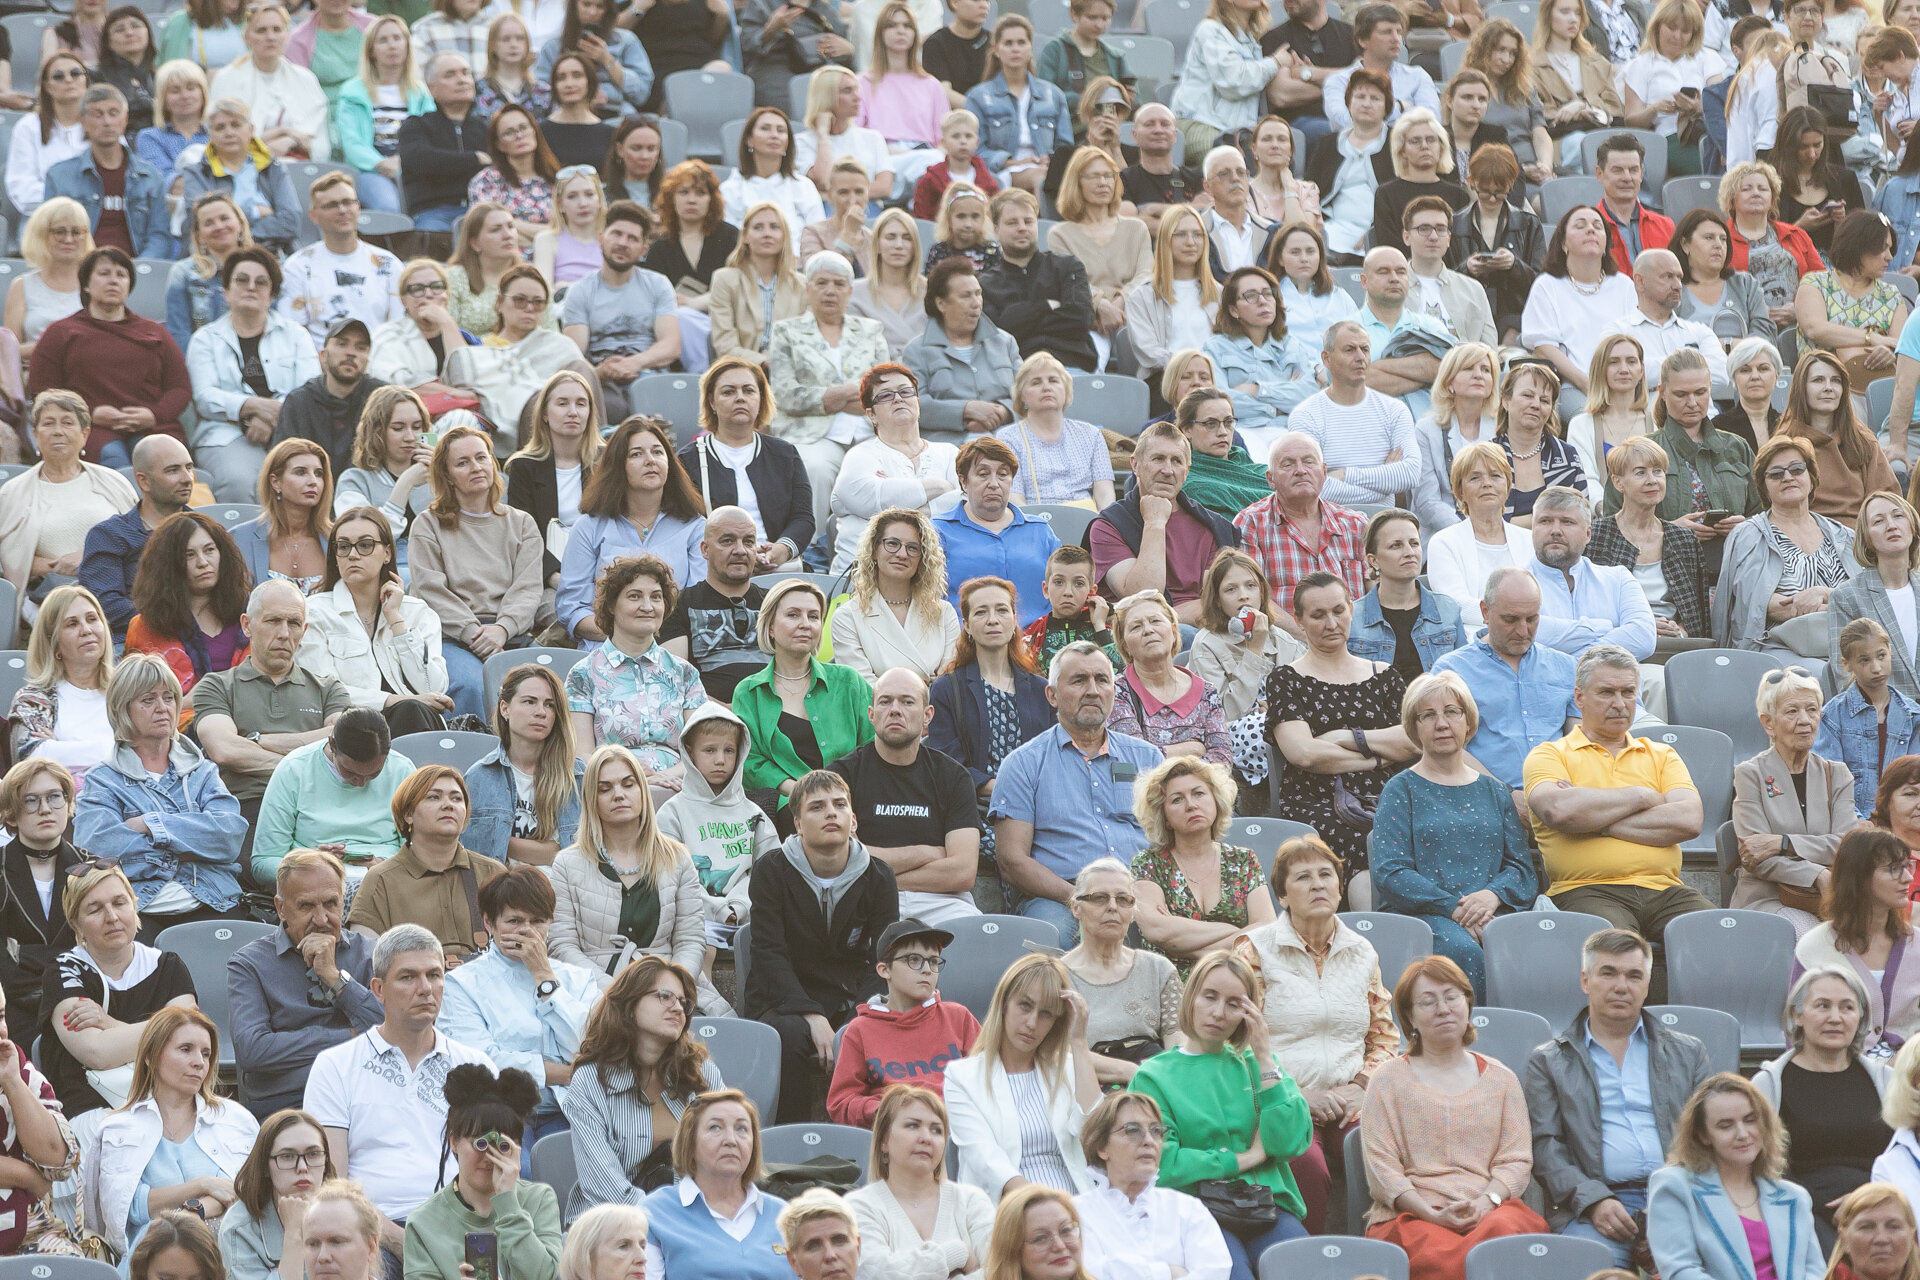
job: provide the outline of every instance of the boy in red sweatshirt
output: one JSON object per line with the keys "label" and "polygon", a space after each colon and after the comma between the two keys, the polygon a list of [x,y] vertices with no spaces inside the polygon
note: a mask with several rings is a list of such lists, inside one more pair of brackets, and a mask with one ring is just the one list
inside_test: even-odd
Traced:
{"label": "boy in red sweatshirt", "polygon": [[979,1033],[978,1021],[965,1006],[940,1000],[936,991],[944,947],[953,941],[953,935],[909,916],[884,930],[877,949],[877,971],[888,987],[885,996],[874,996],[845,1028],[827,1098],[828,1117],[836,1123],[871,1129],[883,1092],[894,1083],[909,1083],[942,1092],[945,1067],[969,1053]]}

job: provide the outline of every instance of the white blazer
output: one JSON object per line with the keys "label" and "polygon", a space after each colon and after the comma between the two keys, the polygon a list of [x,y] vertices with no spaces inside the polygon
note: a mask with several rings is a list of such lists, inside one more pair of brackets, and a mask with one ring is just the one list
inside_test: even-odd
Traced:
{"label": "white blazer", "polygon": [[[92,1136],[83,1156],[82,1194],[88,1222],[105,1237],[118,1254],[127,1251],[129,1214],[142,1177],[163,1135],[163,1121],[156,1102],[150,1096],[105,1116]],[[198,1101],[193,1138],[202,1151],[217,1164],[228,1178],[236,1177],[253,1147],[259,1128],[257,1119],[237,1102],[226,1100],[212,1107]]]}
{"label": "white blazer", "polygon": [[387,696],[384,685],[402,693],[445,693],[450,683],[443,655],[441,622],[433,608],[413,595],[403,595],[400,609],[407,631],[395,634],[381,614],[374,636],[369,638],[359,619],[349,586],[341,581],[329,592],[320,592],[308,598],[308,626],[297,651],[297,663],[317,676],[332,675],[345,684],[356,706],[382,710]]}
{"label": "white blazer", "polygon": [[[949,1137],[958,1150],[959,1180],[980,1188],[997,1201],[1005,1182],[1020,1175],[1021,1127],[1008,1074],[996,1059],[989,1075],[986,1057],[974,1054],[948,1066],[942,1091],[949,1115]],[[1070,1062],[1063,1062],[1063,1076],[1050,1101],[1050,1118],[1061,1156],[1080,1194],[1094,1187],[1079,1140],[1085,1115],[1073,1091]]]}
{"label": "white blazer", "polygon": [[[1481,603],[1486,577],[1480,568],[1471,520],[1463,519],[1458,523],[1435,532],[1427,544],[1428,567],[1426,580],[1435,590],[1451,597],[1459,604],[1463,622],[1478,626],[1484,624]],[[1510,524],[1504,524],[1510,563],[1522,569],[1534,558],[1530,530]]]}

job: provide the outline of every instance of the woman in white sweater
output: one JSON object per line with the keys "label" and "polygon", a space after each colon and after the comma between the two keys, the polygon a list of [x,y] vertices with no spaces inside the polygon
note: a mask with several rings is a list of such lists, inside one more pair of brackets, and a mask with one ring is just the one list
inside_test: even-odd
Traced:
{"label": "woman in white sweater", "polygon": [[[861,1254],[857,1280],[946,1280],[951,1275],[977,1275],[984,1266],[994,1219],[994,1204],[980,1188],[945,1178],[947,1112],[940,1094],[923,1087],[902,1084],[886,1090],[874,1119],[868,1184],[846,1196],[859,1228]],[[931,1221],[931,1230],[924,1233],[915,1221]]]}
{"label": "woman in white sweater", "polygon": [[1155,1185],[1165,1144],[1166,1125],[1157,1101],[1144,1093],[1110,1091],[1087,1117],[1081,1142],[1093,1175],[1095,1188],[1074,1197],[1082,1220],[1083,1256],[1087,1271],[1100,1280],[1227,1280],[1233,1264],[1222,1229],[1195,1196]]}
{"label": "woman in white sweater", "polygon": [[1494,569],[1509,565],[1523,568],[1533,556],[1530,531],[1504,521],[1503,513],[1512,482],[1512,469],[1502,446],[1483,440],[1455,453],[1449,477],[1454,496],[1467,518],[1434,534],[1428,544],[1428,582],[1435,590],[1453,598],[1460,607],[1463,622],[1476,625],[1484,622],[1481,605],[1484,585]]}

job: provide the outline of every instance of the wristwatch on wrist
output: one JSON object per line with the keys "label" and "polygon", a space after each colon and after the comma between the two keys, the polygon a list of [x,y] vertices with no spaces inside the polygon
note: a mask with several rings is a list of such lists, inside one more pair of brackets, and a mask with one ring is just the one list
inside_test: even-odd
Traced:
{"label": "wristwatch on wrist", "polygon": [[536,995],[538,999],[545,1000],[551,998],[558,989],[559,985],[556,980],[548,979],[536,985]]}
{"label": "wristwatch on wrist", "polygon": [[1498,1208],[1502,1203],[1504,1199],[1503,1195],[1496,1189],[1489,1189],[1484,1193],[1490,1201],[1494,1208]]}
{"label": "wristwatch on wrist", "polygon": [[207,1217],[205,1206],[199,1197],[195,1197],[183,1203],[181,1209],[193,1213],[203,1220]]}

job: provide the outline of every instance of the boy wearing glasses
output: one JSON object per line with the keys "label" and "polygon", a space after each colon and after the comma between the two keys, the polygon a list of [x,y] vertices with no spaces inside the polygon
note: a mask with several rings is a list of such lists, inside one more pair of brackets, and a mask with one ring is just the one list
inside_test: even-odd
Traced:
{"label": "boy wearing glasses", "polygon": [[937,991],[944,947],[952,943],[953,935],[910,915],[891,925],[881,936],[876,969],[888,988],[884,996],[872,996],[845,1030],[827,1098],[828,1117],[836,1123],[871,1129],[884,1090],[898,1082],[942,1091],[946,1066],[969,1053],[980,1030],[976,1018],[964,1005],[942,1001]]}

